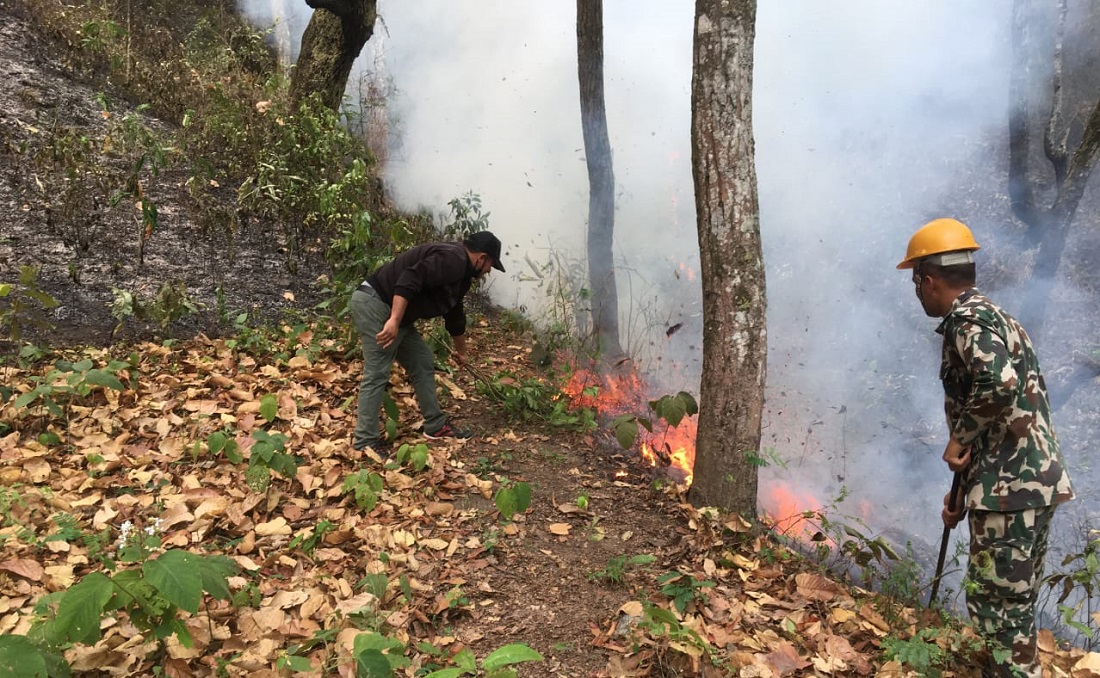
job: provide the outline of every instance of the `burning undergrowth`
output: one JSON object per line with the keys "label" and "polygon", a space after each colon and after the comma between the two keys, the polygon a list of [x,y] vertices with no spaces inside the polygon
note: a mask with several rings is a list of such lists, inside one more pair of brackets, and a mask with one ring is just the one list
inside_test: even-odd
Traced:
{"label": "burning undergrowth", "polygon": [[621,366],[614,372],[603,372],[593,366],[576,370],[562,390],[573,406],[593,409],[601,422],[609,423],[623,447],[636,450],[641,458],[652,467],[664,470],[679,487],[687,489],[692,483],[697,425],[697,404],[687,393],[652,397],[657,388],[635,370]]}
{"label": "burning undergrowth", "polygon": [[[598,420],[614,432],[620,445],[636,452],[645,463],[662,472],[684,491],[690,488],[693,479],[698,419],[698,407],[694,398],[685,392],[659,395],[660,389],[637,371],[620,366],[610,371],[601,371],[595,364],[574,371],[562,391],[573,407],[593,409]],[[813,493],[799,488],[790,482],[772,481],[762,490],[761,501],[764,517],[777,533],[808,543],[821,539],[818,523],[825,510],[824,505]]]}

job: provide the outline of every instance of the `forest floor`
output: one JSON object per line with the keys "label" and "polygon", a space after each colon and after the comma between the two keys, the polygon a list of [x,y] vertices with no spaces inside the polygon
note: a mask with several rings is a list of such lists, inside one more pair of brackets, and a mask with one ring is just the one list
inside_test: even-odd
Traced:
{"label": "forest floor", "polygon": [[[103,622],[99,641],[71,649],[66,656],[80,675],[286,675],[289,669],[354,676],[353,656],[368,635],[411,662],[406,673],[450,665],[463,647],[482,660],[507,643],[526,643],[544,658],[518,667],[523,676],[917,676],[917,671],[883,659],[883,638],[907,639],[940,615],[870,594],[826,576],[821,568],[758,527],[699,513],[661,473],[618,447],[606,431],[587,433],[512,417],[471,372],[439,373],[447,411],[476,435],[463,443],[428,441],[417,433],[416,403],[398,374],[392,385],[401,413],[398,442],[426,458],[382,463],[349,447],[360,365],[353,335],[277,319],[290,310],[304,319],[317,298],[312,282],[321,271],[288,273],[281,252],[256,223],[242,231],[231,254],[207,249],[188,215],[184,187],[168,172],[155,187],[162,225],[139,256],[136,214],[120,211],[61,221],[47,209],[32,152],[49,129],[99,130],[132,110],[115,101],[107,112],[102,90],[70,79],[30,28],[0,4],[0,131],[0,282],[15,283],[22,265],[40,266],[35,285],[58,301],[25,335],[74,364],[85,358],[122,379],[123,389],[100,384],[79,395],[46,388],[32,405],[16,408],[15,396],[50,383],[51,362],[6,355],[0,365],[0,386],[10,389],[0,411],[0,539],[0,633],[26,633],[40,597],[69,589],[98,565],[95,542],[75,535],[105,532],[114,540],[125,523],[155,532],[163,548],[230,557],[240,572],[229,580],[238,605],[213,600],[186,620],[194,648],[170,640],[160,647],[124,616]],[[502,325],[491,309],[479,317],[470,340],[477,370],[490,375],[512,372],[517,383],[540,376],[530,356],[531,338]],[[129,319],[122,327],[110,309],[118,288],[152,300],[165,283],[181,283],[198,310],[163,328]],[[260,436],[279,434],[295,461],[295,472],[260,483],[245,463],[211,450],[211,435],[220,430],[239,443],[246,460]],[[964,659],[947,661],[944,676],[978,676],[966,631],[932,637],[931,644]],[[1062,648],[1045,632],[1042,659],[1053,675],[1066,675],[1093,655]],[[532,488],[530,507],[511,516],[495,500],[519,482]],[[243,312],[278,329],[243,340],[231,318]],[[356,496],[349,477],[378,490]],[[43,408],[49,399],[59,406],[61,417]],[[1074,676],[1100,675],[1080,667]]]}

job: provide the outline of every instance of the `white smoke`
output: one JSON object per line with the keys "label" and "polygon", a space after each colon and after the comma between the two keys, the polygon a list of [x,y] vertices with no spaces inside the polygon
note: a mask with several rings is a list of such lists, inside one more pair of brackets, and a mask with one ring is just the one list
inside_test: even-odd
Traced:
{"label": "white smoke", "polygon": [[[759,3],[755,59],[754,120],[769,311],[769,363],[766,441],[787,464],[763,471],[762,504],[771,482],[792,482],[824,503],[848,489],[847,509],[866,518],[875,529],[898,530],[930,545],[940,538],[939,505],[951,477],[939,457],[945,442],[935,320],[923,317],[907,275],[894,269],[913,230],[931,218],[951,215],[969,222],[979,242],[996,238],[996,229],[1010,220],[1003,200],[1011,5],[933,0],[921,3],[839,0],[826,3]],[[447,201],[471,190],[481,196],[493,230],[504,241],[507,274],[495,274],[493,292],[499,302],[538,311],[543,290],[523,279],[553,251],[583,261],[587,189],[578,100],[574,3],[560,2],[383,0],[366,67],[382,65],[397,91],[388,104],[396,135],[385,172],[388,189],[402,207],[445,212]],[[700,354],[698,258],[690,164],[690,93],[693,5],[687,2],[607,0],[604,4],[605,85],[616,182],[616,237],[622,311],[634,333],[644,332],[665,365],[674,361],[688,370],[666,392],[696,391]],[[684,329],[666,338],[664,329],[678,322]]]}

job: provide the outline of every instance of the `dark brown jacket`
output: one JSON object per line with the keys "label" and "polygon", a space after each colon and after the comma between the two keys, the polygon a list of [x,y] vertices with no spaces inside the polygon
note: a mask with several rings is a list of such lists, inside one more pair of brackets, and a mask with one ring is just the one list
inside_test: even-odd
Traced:
{"label": "dark brown jacket", "polygon": [[398,295],[408,299],[408,306],[401,325],[406,327],[421,318],[443,317],[446,329],[451,336],[460,336],[465,333],[466,323],[463,300],[476,274],[476,269],[470,264],[465,245],[460,242],[435,242],[412,247],[378,269],[366,279],[384,301],[391,306],[394,295]]}

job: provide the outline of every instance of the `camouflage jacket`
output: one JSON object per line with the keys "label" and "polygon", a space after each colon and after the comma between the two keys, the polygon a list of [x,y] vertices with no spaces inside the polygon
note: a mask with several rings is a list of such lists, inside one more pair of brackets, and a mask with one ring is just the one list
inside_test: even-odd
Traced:
{"label": "camouflage jacket", "polygon": [[972,459],[963,476],[967,508],[1005,512],[1059,504],[1073,498],[1073,492],[1052,424],[1046,387],[1030,339],[1017,321],[972,288],[958,297],[936,331],[944,336],[940,377],[945,391],[945,410],[951,435],[960,443],[971,448]]}

